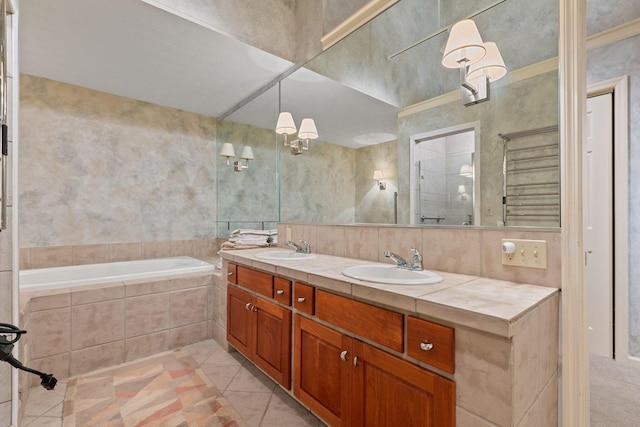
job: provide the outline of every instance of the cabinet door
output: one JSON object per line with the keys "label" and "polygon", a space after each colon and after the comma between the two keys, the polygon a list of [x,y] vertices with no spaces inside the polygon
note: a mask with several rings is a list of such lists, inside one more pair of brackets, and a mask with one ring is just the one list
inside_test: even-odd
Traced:
{"label": "cabinet door", "polygon": [[253,339],[253,350],[252,359],[256,365],[287,389],[291,388],[291,311],[260,297],[256,298],[255,325]]}
{"label": "cabinet door", "polygon": [[234,286],[229,285],[227,288],[227,340],[234,348],[247,357],[251,359],[251,345],[253,325],[252,324],[254,302],[254,298],[249,294],[241,290]]}
{"label": "cabinet door", "polygon": [[351,396],[351,384],[352,358],[351,339],[314,321],[296,314],[295,318],[294,383],[294,395],[331,426],[350,426]]}
{"label": "cabinet door", "polygon": [[359,341],[354,341],[354,354],[358,356],[357,365],[353,374],[353,426],[404,427],[455,427],[455,383],[447,379]]}

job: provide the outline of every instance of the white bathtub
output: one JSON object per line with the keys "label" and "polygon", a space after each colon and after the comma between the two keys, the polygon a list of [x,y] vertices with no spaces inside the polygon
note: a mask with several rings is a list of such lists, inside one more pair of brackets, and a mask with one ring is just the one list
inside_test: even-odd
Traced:
{"label": "white bathtub", "polygon": [[189,273],[213,271],[214,265],[197,259],[185,256],[176,257],[120,262],[70,266],[24,270],[19,271],[20,291],[25,292],[64,288],[145,278]]}

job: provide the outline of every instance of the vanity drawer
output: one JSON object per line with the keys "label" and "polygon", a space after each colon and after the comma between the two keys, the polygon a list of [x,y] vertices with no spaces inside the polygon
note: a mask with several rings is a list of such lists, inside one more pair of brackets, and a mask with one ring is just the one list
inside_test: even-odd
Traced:
{"label": "vanity drawer", "polygon": [[270,274],[257,271],[241,266],[237,266],[237,284],[251,290],[273,299],[273,287],[274,277]]}
{"label": "vanity drawer", "polygon": [[453,328],[441,325],[422,319],[416,317],[408,316],[407,321],[407,355],[435,367],[450,373],[454,373],[454,364],[455,356],[454,349],[455,337]]}
{"label": "vanity drawer", "polygon": [[316,291],[316,317],[339,327],[353,332],[365,338],[369,339],[396,351],[404,352],[404,316],[399,313],[320,290]]}
{"label": "vanity drawer", "polygon": [[228,263],[227,266],[227,271],[228,269],[227,276],[227,280],[232,283],[237,284],[237,265],[232,263]]}
{"label": "vanity drawer", "polygon": [[274,299],[284,305],[291,306],[291,281],[280,277],[274,277]]}
{"label": "vanity drawer", "polygon": [[311,286],[296,282],[294,284],[294,294],[295,298],[294,302],[294,306],[297,310],[301,311],[310,315],[314,315],[315,297],[314,288]]}

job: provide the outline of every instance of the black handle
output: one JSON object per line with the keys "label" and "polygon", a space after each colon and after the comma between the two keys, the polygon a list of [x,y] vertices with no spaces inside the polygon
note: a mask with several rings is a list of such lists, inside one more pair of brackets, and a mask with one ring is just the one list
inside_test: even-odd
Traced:
{"label": "black handle", "polygon": [[7,156],[8,154],[8,127],[5,123],[2,126],[2,155]]}

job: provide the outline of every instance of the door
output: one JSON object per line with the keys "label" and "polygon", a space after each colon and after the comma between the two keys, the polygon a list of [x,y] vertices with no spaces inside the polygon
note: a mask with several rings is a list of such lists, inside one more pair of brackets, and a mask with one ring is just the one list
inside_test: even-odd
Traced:
{"label": "door", "polygon": [[358,356],[355,363],[354,377],[353,416],[352,426],[407,427],[455,427],[455,386],[454,382],[357,340],[354,344],[354,354]]}
{"label": "door", "polygon": [[227,314],[228,318],[227,325],[227,339],[229,343],[247,358],[251,358],[252,322],[253,297],[249,294],[241,290],[234,286],[228,286],[227,291]]}
{"label": "door", "polygon": [[613,130],[612,92],[588,98],[583,161],[583,215],[585,262],[585,293],[588,329],[588,347],[591,354],[613,358],[614,317],[613,296],[613,141]]}
{"label": "door", "polygon": [[255,323],[253,341],[253,350],[252,359],[256,365],[287,389],[291,386],[290,374],[291,370],[291,311],[257,296],[256,300]]}
{"label": "door", "polygon": [[352,340],[341,333],[320,324],[314,321],[296,314],[295,318],[294,383],[294,395],[332,427],[345,426],[350,426],[351,400]]}

